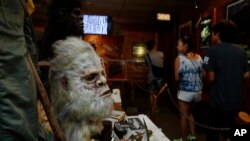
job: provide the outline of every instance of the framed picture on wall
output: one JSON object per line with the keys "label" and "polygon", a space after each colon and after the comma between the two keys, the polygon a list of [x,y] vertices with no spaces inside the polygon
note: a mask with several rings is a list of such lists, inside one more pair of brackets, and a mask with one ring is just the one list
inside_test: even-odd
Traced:
{"label": "framed picture on wall", "polygon": [[147,52],[146,45],[146,43],[134,43],[132,47],[132,56],[137,58],[144,57]]}
{"label": "framed picture on wall", "polygon": [[246,51],[249,65],[250,65],[250,29],[249,24],[250,26],[250,21],[246,19],[250,19],[250,0],[239,0],[226,5],[226,19],[230,19],[230,20],[234,21],[238,28],[241,33],[240,36],[241,36],[238,41],[237,41],[240,46],[241,47]]}
{"label": "framed picture on wall", "polygon": [[236,14],[245,6],[248,4],[247,0],[238,0],[238,1],[231,3],[226,6],[226,16],[225,14],[226,18],[226,19],[230,19]]}
{"label": "framed picture on wall", "polygon": [[211,24],[212,20],[211,16],[207,16],[209,17],[203,18],[201,19],[200,24],[200,44],[201,44],[200,48],[209,48],[211,44]]}
{"label": "framed picture on wall", "polygon": [[188,35],[192,33],[192,21],[190,20],[184,23],[179,26],[179,37],[184,37],[182,36]]}
{"label": "framed picture on wall", "polygon": [[128,80],[127,73],[127,61],[125,60],[108,59],[107,59],[106,61],[107,63],[107,67],[106,65],[107,71],[107,75],[108,81],[121,81]]}
{"label": "framed picture on wall", "polygon": [[133,62],[140,63],[144,62],[144,57],[147,53],[146,43],[142,42],[135,42],[137,43],[133,43],[132,48],[132,56]]}

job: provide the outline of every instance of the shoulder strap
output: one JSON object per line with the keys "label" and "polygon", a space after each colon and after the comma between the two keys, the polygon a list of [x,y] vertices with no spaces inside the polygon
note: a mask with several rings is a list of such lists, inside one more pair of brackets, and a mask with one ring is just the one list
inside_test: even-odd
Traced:
{"label": "shoulder strap", "polygon": [[149,54],[147,54],[147,56],[149,60],[150,64],[152,64]]}
{"label": "shoulder strap", "polygon": [[180,63],[183,59],[185,57],[182,55],[178,55],[178,56],[180,60]]}

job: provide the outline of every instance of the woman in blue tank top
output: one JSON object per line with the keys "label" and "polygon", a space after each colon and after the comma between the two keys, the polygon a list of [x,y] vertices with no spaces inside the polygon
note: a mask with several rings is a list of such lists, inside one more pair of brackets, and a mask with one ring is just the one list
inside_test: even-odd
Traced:
{"label": "woman in blue tank top", "polygon": [[[191,111],[191,107],[193,102],[197,102],[201,100],[202,82],[202,72],[203,74],[202,65],[203,61],[201,57],[196,53],[196,49],[191,40],[190,37],[186,36],[184,37],[179,39],[178,42],[177,46],[177,50],[179,54],[176,58],[175,61],[175,79],[179,84],[179,88],[177,96],[180,110],[180,121],[181,133],[182,137],[179,139],[175,139],[174,141],[196,140],[195,133],[195,125],[193,121],[193,116]],[[188,126],[189,125],[190,133],[191,134],[187,136],[187,132]],[[187,119],[188,116],[191,119]]]}

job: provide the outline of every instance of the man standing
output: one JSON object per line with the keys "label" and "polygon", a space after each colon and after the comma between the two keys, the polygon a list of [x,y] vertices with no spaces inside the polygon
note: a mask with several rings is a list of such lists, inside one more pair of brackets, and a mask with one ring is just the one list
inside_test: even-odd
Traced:
{"label": "man standing", "polygon": [[[157,99],[156,96],[158,90],[163,86],[164,82],[163,78],[164,76],[164,54],[163,52],[158,50],[154,40],[150,40],[146,42],[148,52],[144,59],[146,64],[148,68],[148,85],[147,89],[150,94],[150,104],[152,112],[151,118],[154,120],[154,116],[153,113],[159,111],[159,109],[158,105],[156,105],[154,106],[155,101],[157,103],[155,100]],[[154,107],[156,108],[153,108]]]}
{"label": "man standing", "polygon": [[[223,20],[215,24],[212,28],[212,42],[216,45],[209,49],[204,59],[204,68],[207,72],[208,78],[212,85],[211,90],[208,101],[208,125],[219,128],[228,128],[232,127],[235,123],[237,114],[241,108],[242,93],[242,89],[243,81],[244,77],[248,77],[248,70],[247,57],[243,49],[233,43],[236,37],[237,29],[236,25],[230,20]],[[206,141],[219,141],[219,131],[213,130],[208,130]],[[230,139],[229,131],[222,131],[222,133],[226,139]]]}
{"label": "man standing", "polygon": [[[145,62],[148,68],[148,82],[151,87],[150,90],[151,91],[159,88],[160,85],[163,84],[164,68],[164,54],[163,52],[158,50],[154,40],[150,40],[146,42],[148,53],[145,57]],[[158,68],[159,69],[154,69],[154,68]]]}

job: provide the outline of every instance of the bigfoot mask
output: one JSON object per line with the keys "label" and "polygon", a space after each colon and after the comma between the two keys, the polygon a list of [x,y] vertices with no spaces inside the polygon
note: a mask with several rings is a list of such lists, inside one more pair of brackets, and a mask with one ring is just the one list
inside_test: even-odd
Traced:
{"label": "bigfoot mask", "polygon": [[99,58],[92,47],[87,43],[83,41],[79,38],[73,37],[69,37],[64,40],[59,40],[55,42],[52,46],[55,54],[50,63],[50,77],[49,75],[51,98],[51,102],[60,125],[68,141],[89,141],[92,135],[96,134],[101,132],[103,128],[102,121],[103,119],[108,117],[111,115],[113,102],[111,96],[110,90],[107,84],[103,73],[103,69]]}

